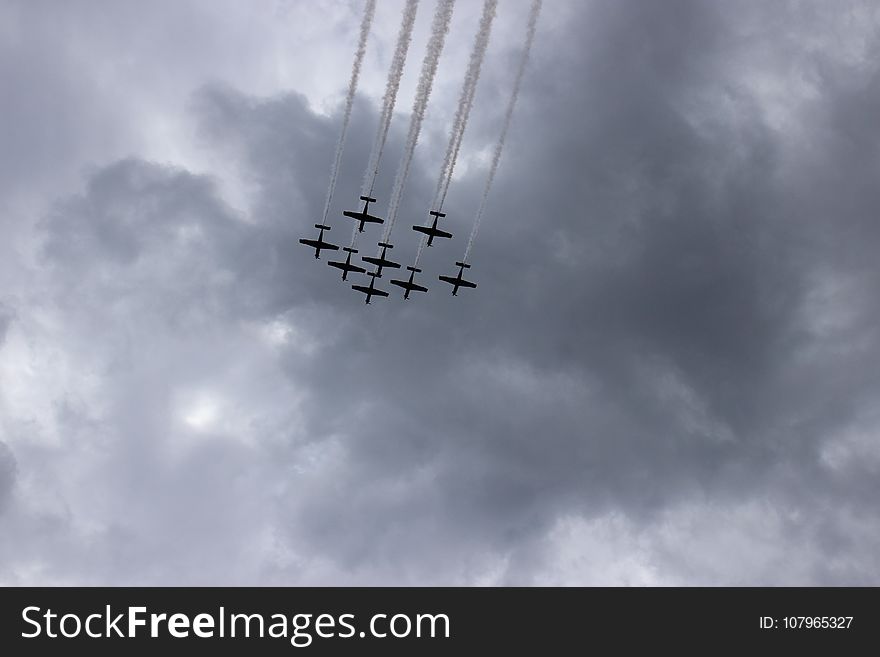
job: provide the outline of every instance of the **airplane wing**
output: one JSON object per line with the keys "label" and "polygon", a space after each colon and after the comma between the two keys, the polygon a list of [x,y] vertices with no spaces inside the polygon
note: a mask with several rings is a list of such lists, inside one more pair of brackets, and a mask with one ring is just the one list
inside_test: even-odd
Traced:
{"label": "airplane wing", "polygon": [[358,221],[362,221],[370,223],[384,223],[384,220],[376,216],[365,214],[361,212],[349,211],[343,211],[343,215],[354,219]]}
{"label": "airplane wing", "polygon": [[390,294],[388,292],[375,287],[371,288],[366,286],[356,285],[352,285],[351,287],[356,290],[369,295],[376,296],[386,297]]}
{"label": "airplane wing", "polygon": [[413,230],[430,236],[439,237],[449,238],[453,237],[452,233],[447,232],[437,228],[432,227],[420,226],[412,226]]}
{"label": "airplane wing", "polygon": [[415,283],[410,283],[409,281],[397,280],[391,280],[390,283],[409,290],[414,291],[428,292],[427,288],[422,286]]}
{"label": "airplane wing", "polygon": [[454,285],[458,282],[456,278],[443,275],[438,276],[439,280],[452,284],[453,285]]}
{"label": "airplane wing", "polygon": [[385,268],[400,268],[401,264],[381,258],[377,258],[370,256],[366,256],[362,258],[365,262],[378,266],[380,265]]}
{"label": "airplane wing", "polygon": [[366,270],[356,265],[348,264],[344,262],[330,261],[328,265],[344,270],[360,273],[365,273]]}
{"label": "airplane wing", "polygon": [[476,283],[475,283],[462,279],[459,283],[459,287],[475,288],[477,287]]}
{"label": "airplane wing", "polygon": [[418,226],[413,226],[413,230],[431,236],[438,237],[451,238],[452,234],[446,231],[439,229],[430,227]]}

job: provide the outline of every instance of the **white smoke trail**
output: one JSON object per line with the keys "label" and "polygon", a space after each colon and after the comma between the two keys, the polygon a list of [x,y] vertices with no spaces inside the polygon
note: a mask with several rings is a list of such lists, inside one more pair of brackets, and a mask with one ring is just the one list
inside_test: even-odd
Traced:
{"label": "white smoke trail", "polygon": [[366,171],[362,187],[362,195],[371,195],[386,141],[406,61],[418,8],[419,0],[408,0],[404,8],[396,45],[389,70],[380,116],[379,126]]}
{"label": "white smoke trail", "polygon": [[522,80],[529,57],[536,30],[537,23],[542,5],[542,0],[533,0],[529,17],[526,40],[515,78],[513,88],[503,121],[501,133],[495,148],[480,205],[478,209],[464,255],[463,262],[467,262],[480,226],[481,221],[492,184],[496,174],[518,96]]}
{"label": "white smoke trail", "polygon": [[395,222],[404,188],[430,96],[440,57],[449,28],[454,6],[456,0],[438,0],[431,26],[431,34],[423,62],[412,111],[405,149],[395,179],[389,204],[383,241],[388,241]]}
{"label": "white smoke trail", "polygon": [[[419,4],[419,0],[407,0],[403,12],[394,53],[392,57],[383,98],[378,128],[364,177],[361,196],[372,196],[373,190],[392,118],[409,48],[411,43],[413,30]],[[350,247],[354,248],[358,235],[358,223],[353,228]]]}
{"label": "white smoke trail", "polygon": [[344,107],[343,122],[331,169],[331,175],[321,223],[325,225],[338,176],[340,163],[343,152],[346,135],[350,120],[359,77],[366,50],[366,44],[376,7],[376,0],[367,0],[360,28],[360,32]]}
{"label": "white smoke trail", "polygon": [[[484,0],[483,8],[478,31],[475,37],[468,66],[460,93],[458,105],[454,118],[449,140],[438,180],[431,208],[441,211],[443,206],[460,149],[470,112],[472,107],[483,60],[488,46],[492,24],[496,14],[498,0]],[[417,266],[428,238],[424,237],[419,244],[414,265]],[[425,226],[429,225],[431,221],[426,221]]]}
{"label": "white smoke trail", "polygon": [[458,106],[454,120],[449,142],[438,181],[433,204],[434,209],[441,210],[445,199],[461,145],[469,116],[472,107],[483,60],[488,46],[492,24],[496,14],[498,0],[485,0],[479,27],[473,46],[468,67],[460,94]]}

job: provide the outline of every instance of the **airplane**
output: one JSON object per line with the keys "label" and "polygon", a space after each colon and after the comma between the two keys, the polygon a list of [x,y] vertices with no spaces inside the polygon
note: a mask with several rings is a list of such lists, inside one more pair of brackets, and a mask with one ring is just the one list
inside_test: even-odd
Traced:
{"label": "airplane", "polygon": [[439,280],[452,284],[454,286],[452,293],[456,297],[459,287],[476,288],[477,284],[466,280],[462,278],[464,268],[471,268],[471,265],[461,262],[454,263],[461,268],[456,278],[440,275]]}
{"label": "airplane", "polygon": [[338,268],[343,271],[342,278],[343,281],[347,280],[347,276],[349,272],[365,273],[366,272],[365,268],[360,267],[356,265],[352,265],[350,261],[352,253],[358,253],[358,250],[350,247],[343,247],[343,251],[347,252],[346,260],[344,262],[340,261],[329,261],[328,265]]}
{"label": "airplane", "polygon": [[408,281],[398,280],[394,279],[390,281],[393,284],[405,289],[404,300],[408,299],[410,292],[415,291],[427,292],[427,288],[419,285],[413,282],[414,274],[422,271],[422,270],[413,266],[407,266],[407,270],[411,272]]}
{"label": "airplane", "polygon": [[361,285],[352,285],[351,287],[356,290],[366,294],[365,304],[370,304],[371,296],[378,296],[385,297],[390,296],[388,292],[374,287],[375,281],[377,275],[373,272],[367,272],[367,275],[371,277],[369,288]]}
{"label": "airplane", "polygon": [[434,216],[432,227],[420,226],[416,225],[412,226],[413,230],[428,235],[427,246],[432,246],[432,242],[435,237],[451,238],[452,234],[437,228],[437,222],[439,218],[447,216],[446,214],[441,212],[432,210],[428,213]]}
{"label": "airplane", "polygon": [[359,232],[363,232],[365,222],[383,224],[384,220],[376,216],[368,214],[368,207],[371,202],[375,203],[377,199],[366,196],[360,196],[360,200],[365,201],[362,212],[350,211],[344,211],[343,215],[354,219],[360,222],[360,224],[358,228]]}
{"label": "airplane", "polygon": [[302,244],[315,248],[315,258],[319,260],[319,254],[322,249],[333,250],[338,250],[339,246],[323,241],[323,232],[326,230],[330,231],[330,227],[322,224],[315,224],[315,228],[321,229],[317,240],[301,239],[298,241]]}
{"label": "airplane", "polygon": [[385,255],[388,248],[393,248],[392,244],[379,241],[378,246],[382,247],[382,254],[378,257],[367,256],[361,257],[364,261],[377,266],[376,276],[381,278],[382,270],[385,267],[396,268],[400,268],[400,264],[386,259]]}

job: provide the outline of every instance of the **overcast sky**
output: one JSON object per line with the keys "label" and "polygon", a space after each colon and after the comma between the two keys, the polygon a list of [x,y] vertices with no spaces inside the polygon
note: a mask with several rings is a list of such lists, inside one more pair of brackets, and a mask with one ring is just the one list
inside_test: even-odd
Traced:
{"label": "overcast sky", "polygon": [[[530,64],[468,273],[480,286],[453,297],[436,275],[455,273],[477,208],[526,28],[527,0],[502,0],[443,222],[456,236],[425,251],[419,280],[431,289],[404,302],[397,291],[368,305],[297,240],[314,234],[324,201],[363,4],[360,0],[1,1],[0,13],[0,584],[809,585],[880,584],[880,130],[880,6],[875,2],[545,1]],[[417,243],[410,226],[426,217],[481,6],[464,0],[457,7],[393,237],[396,260],[411,262]],[[403,0],[379,0],[329,223],[332,241],[346,243],[352,226],[340,211],[354,207],[373,137]],[[383,215],[404,141],[434,2],[423,0],[375,195]],[[367,227],[362,244],[378,241],[380,229]]]}

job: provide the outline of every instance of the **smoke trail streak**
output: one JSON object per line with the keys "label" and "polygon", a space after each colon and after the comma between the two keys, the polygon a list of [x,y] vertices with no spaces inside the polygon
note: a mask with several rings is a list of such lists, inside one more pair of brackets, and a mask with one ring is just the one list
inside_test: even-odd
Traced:
{"label": "smoke trail streak", "polygon": [[489,194],[496,174],[518,96],[522,80],[529,57],[536,30],[537,23],[542,5],[542,0],[533,0],[529,17],[526,40],[515,78],[513,88],[503,121],[502,130],[494,151],[481,202],[475,218],[463,259],[466,263],[476,238]]}
{"label": "smoke trail streak", "polygon": [[435,193],[433,205],[434,209],[441,210],[446,196],[473,103],[482,64],[488,46],[492,24],[496,14],[498,0],[485,0],[479,27],[473,46],[468,67],[460,94],[459,103],[454,120],[449,142]]}
{"label": "smoke trail streak", "polygon": [[[411,40],[419,3],[419,0],[407,0],[403,12],[394,53],[391,62],[385,88],[380,115],[379,124],[362,185],[362,196],[372,196],[374,186],[393,114]],[[352,233],[350,247],[354,247],[358,234],[356,223]]]}
{"label": "smoke trail streak", "polygon": [[346,97],[341,131],[337,144],[334,158],[331,168],[331,175],[321,223],[325,225],[331,202],[337,181],[340,163],[343,152],[346,135],[350,120],[359,77],[366,50],[366,44],[376,7],[376,0],[367,0],[360,28],[359,38]]}
{"label": "smoke trail streak", "polygon": [[380,117],[379,126],[362,186],[363,195],[371,195],[386,141],[407,56],[417,12],[419,0],[408,0],[404,9],[396,45],[389,70]]}
{"label": "smoke trail streak", "polygon": [[[468,66],[460,93],[458,105],[454,118],[449,140],[437,184],[431,208],[441,211],[446,197],[463,138],[470,112],[472,107],[483,60],[488,46],[492,24],[496,14],[498,0],[485,0],[483,7],[478,31],[475,37]],[[427,241],[427,236],[420,241],[414,264],[417,266]],[[430,220],[426,220],[425,226],[430,225]]]}
{"label": "smoke trail streak", "polygon": [[405,148],[395,179],[389,204],[383,241],[387,242],[391,234],[399,208],[402,195],[430,96],[440,57],[449,28],[454,6],[456,0],[438,0],[431,26],[431,34],[423,62],[412,112]]}

